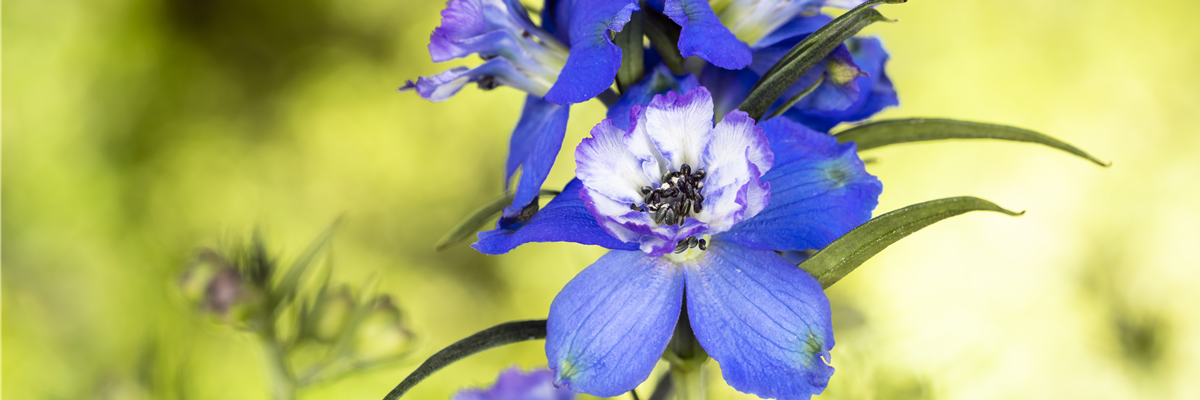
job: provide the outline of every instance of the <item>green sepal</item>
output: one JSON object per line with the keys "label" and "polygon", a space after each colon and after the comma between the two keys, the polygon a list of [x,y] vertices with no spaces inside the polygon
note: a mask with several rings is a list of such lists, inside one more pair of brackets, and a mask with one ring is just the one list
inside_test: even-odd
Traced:
{"label": "green sepal", "polygon": [[546,335],[546,320],[531,320],[504,323],[481,331],[457,342],[439,351],[424,362],[385,396],[384,400],[394,400],[398,399],[414,386],[435,372],[459,360],[482,351],[501,346],[524,341],[544,339]]}
{"label": "green sepal", "polygon": [[952,197],[911,205],[876,217],[848,232],[798,265],[821,283],[823,288],[827,288],[844,277],[870,258],[897,241],[936,222],[972,211],[990,211],[1016,216],[1025,214],[1005,209],[989,201],[973,197]]}
{"label": "green sepal", "polygon": [[950,139],[994,139],[1042,144],[1083,158],[1106,168],[1111,165],[1070,144],[1046,135],[1030,130],[1002,125],[946,119],[913,118],[914,119],[882,120],[853,127],[834,135],[840,143],[855,142],[859,151],[892,144]]}
{"label": "green sepal", "polygon": [[[509,193],[479,208],[470,214],[444,235],[435,243],[434,248],[438,252],[448,247],[466,240],[483,227],[487,222],[501,213],[505,207],[512,203],[514,197],[514,193]],[[541,190],[538,196],[553,196],[559,194],[559,191]]]}
{"label": "green sepal", "polygon": [[751,118],[758,120],[783,93],[836,48],[863,28],[875,22],[890,21],[872,7],[881,4],[892,4],[903,3],[908,0],[872,0],[863,3],[835,19],[819,29],[794,46],[791,50],[764,74],[751,90],[748,96],[738,109],[747,112]]}

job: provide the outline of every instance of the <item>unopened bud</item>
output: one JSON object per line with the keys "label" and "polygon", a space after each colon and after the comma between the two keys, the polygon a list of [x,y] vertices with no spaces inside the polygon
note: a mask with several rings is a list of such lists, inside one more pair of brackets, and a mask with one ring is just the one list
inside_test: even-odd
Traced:
{"label": "unopened bud", "polygon": [[369,313],[358,327],[356,334],[356,350],[364,359],[383,359],[403,354],[408,348],[413,335],[407,330],[403,324],[400,311],[393,303],[389,296],[384,295],[376,298]]}
{"label": "unopened bud", "polygon": [[335,292],[325,294],[318,299],[310,316],[310,320],[306,322],[310,334],[319,341],[328,343],[337,339],[348,324],[355,306],[353,297],[347,286],[343,286]]}
{"label": "unopened bud", "polygon": [[190,266],[181,277],[179,284],[181,291],[188,300],[202,310],[213,314],[227,321],[243,321],[250,313],[252,299],[256,297],[252,288],[248,287],[242,274],[223,257],[211,250],[205,249],[197,256],[197,262]]}

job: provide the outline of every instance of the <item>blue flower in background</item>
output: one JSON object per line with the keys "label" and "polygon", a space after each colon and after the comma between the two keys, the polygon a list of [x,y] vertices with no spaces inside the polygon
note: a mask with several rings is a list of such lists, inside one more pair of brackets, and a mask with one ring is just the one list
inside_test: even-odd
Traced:
{"label": "blue flower in background", "polygon": [[678,48],[682,57],[697,56],[720,68],[732,70],[742,69],[752,62],[751,46],[757,46],[760,39],[798,17],[815,14],[824,6],[844,8],[851,8],[860,4],[861,0],[649,0],[648,5],[664,14],[681,27]]}
{"label": "blue flower in background", "polygon": [[[863,120],[888,107],[898,105],[897,95],[884,67],[889,56],[877,38],[851,38],[811,69],[781,96],[769,113],[814,84],[818,85],[783,114],[788,117],[818,131],[827,132],[839,123]],[[711,66],[707,67],[700,76],[700,83],[713,90],[718,114],[732,110],[745,99],[754,83],[795,45],[833,19],[824,15],[797,17],[759,40],[753,51],[753,61],[747,70],[731,71]]]}
{"label": "blue flower in background", "polygon": [[477,389],[468,389],[457,392],[451,399],[456,400],[570,400],[575,398],[575,394],[569,390],[556,388],[553,383],[554,374],[548,370],[534,370],[526,373],[516,366],[501,373],[496,382],[491,388],[485,390]]}
{"label": "blue flower in background", "polygon": [[828,302],[819,283],[777,252],[819,249],[869,218],[883,186],[865,170],[853,144],[838,144],[836,139],[780,117],[757,126],[743,111],[732,111],[713,127],[713,101],[707,89],[699,86],[681,95],[670,89],[645,106],[632,106],[627,130],[610,120],[602,121],[576,150],[578,178],[521,229],[483,232],[474,247],[487,254],[500,254],[526,242],[567,241],[598,245],[613,249],[570,281],[553,301],[548,319],[547,354],[557,385],[599,396],[614,396],[629,390],[647,378],[670,339],[684,303],[698,342],[721,366],[725,380],[737,390],[771,398],[804,398],[822,392],[833,370],[827,363],[834,343]]}
{"label": "blue flower in background", "polygon": [[522,114],[510,140],[510,148],[505,170],[506,189],[519,167],[522,172],[513,204],[505,209],[499,227],[517,227],[536,209],[536,196],[552,166],[562,142],[569,116],[569,105],[591,99],[611,86],[621,60],[621,49],[610,41],[610,31],[620,31],[638,8],[638,0],[605,0],[547,1],[546,10],[554,9],[559,16],[544,27],[538,27],[531,20],[525,7],[517,0],[450,0],[442,14],[441,25],[431,34],[429,50],[434,62],[441,62],[476,54],[487,61],[474,68],[459,67],[406,84],[401,90],[414,90],[424,98],[433,101],[444,101],[473,81],[486,90],[502,85],[513,87],[529,93]]}

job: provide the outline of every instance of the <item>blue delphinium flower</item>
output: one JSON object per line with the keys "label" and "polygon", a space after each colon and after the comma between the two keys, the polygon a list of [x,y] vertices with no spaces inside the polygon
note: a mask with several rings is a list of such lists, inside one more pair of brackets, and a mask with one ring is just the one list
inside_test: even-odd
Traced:
{"label": "blue delphinium flower", "polygon": [[553,301],[547,325],[547,355],[557,385],[599,396],[612,396],[628,391],[647,378],[668,343],[685,301],[687,315],[700,345],[719,363],[726,381],[740,391],[772,398],[804,398],[822,392],[833,370],[827,363],[834,343],[828,302],[819,283],[777,252],[819,249],[869,218],[883,185],[866,171],[852,144],[838,144],[836,139],[780,117],[758,125],[742,111],[732,111],[713,127],[713,99],[706,88],[698,87],[680,95],[671,90],[630,111],[628,130],[617,127],[612,120],[603,120],[576,150],[578,178],[519,230],[484,232],[474,247],[488,254],[503,253],[524,242],[567,241],[598,245],[613,249],[570,281]]}
{"label": "blue delphinium flower", "polygon": [[548,1],[547,8],[554,8],[564,17],[544,27],[535,26],[524,7],[518,0],[450,0],[442,14],[441,25],[431,34],[429,50],[434,62],[441,62],[476,54],[488,61],[474,68],[459,67],[406,84],[401,90],[414,90],[423,97],[432,101],[446,100],[472,81],[486,90],[502,85],[516,88],[528,93],[522,114],[511,138],[505,174],[507,186],[519,167],[522,171],[513,204],[506,209],[500,225],[510,227],[522,224],[555,160],[566,130],[570,104],[588,100],[610,87],[621,61],[621,49],[610,40],[610,31],[620,31],[639,7],[637,0],[580,0],[569,2]]}
{"label": "blue delphinium flower", "polygon": [[[807,94],[783,114],[788,117],[818,131],[827,132],[839,123],[863,120],[888,107],[898,105],[897,94],[884,69],[888,56],[878,38],[851,38],[837,48],[810,70],[782,95],[769,112],[813,85],[817,84],[813,91]],[[824,15],[797,17],[759,40],[753,51],[753,62],[746,70],[730,71],[710,66],[700,75],[700,83],[713,90],[718,114],[732,110],[745,99],[754,83],[795,45],[833,19]]]}
{"label": "blue delphinium flower", "polygon": [[556,388],[553,383],[554,374],[550,370],[541,369],[524,372],[518,367],[513,367],[501,373],[493,386],[485,390],[479,389],[468,389],[460,391],[454,394],[451,400],[571,400],[575,398],[575,393],[562,388]]}
{"label": "blue delphinium flower", "polygon": [[797,17],[814,14],[824,6],[844,8],[852,8],[864,0],[649,0],[648,5],[664,14],[681,27],[678,48],[682,57],[697,56],[720,68],[736,70],[746,67],[752,62],[751,46],[756,46],[759,40]]}

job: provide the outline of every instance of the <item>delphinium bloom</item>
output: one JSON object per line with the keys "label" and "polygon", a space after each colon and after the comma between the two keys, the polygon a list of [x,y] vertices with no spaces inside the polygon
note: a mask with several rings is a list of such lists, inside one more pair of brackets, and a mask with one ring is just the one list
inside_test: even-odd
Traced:
{"label": "delphinium bloom", "polygon": [[[899,105],[896,92],[885,70],[888,55],[878,38],[850,38],[810,70],[785,92],[768,113],[784,105],[790,99],[811,88],[801,99],[787,109],[783,115],[818,131],[826,132],[838,124],[863,120],[888,107]],[[833,19],[824,15],[796,17],[757,41],[753,48],[753,61],[747,69],[734,71],[708,66],[700,76],[700,83],[714,91],[718,115],[734,109],[745,99],[754,83],[795,45]]]}
{"label": "delphinium bloom", "polygon": [[543,26],[535,26],[524,6],[517,0],[450,0],[442,14],[441,25],[431,34],[429,50],[434,62],[442,62],[476,54],[487,61],[474,68],[459,67],[409,83],[400,90],[414,90],[423,97],[432,101],[446,100],[472,81],[485,90],[507,85],[528,93],[524,109],[511,138],[505,173],[506,181],[511,179],[519,168],[522,172],[513,204],[505,210],[502,225],[508,225],[533,201],[552,166],[563,139],[569,114],[569,105],[591,99],[611,86],[621,60],[621,49],[612,42],[609,32],[620,31],[638,8],[638,0],[582,0],[570,2],[548,2]]}
{"label": "delphinium bloom", "polygon": [[731,70],[741,69],[752,63],[751,47],[767,34],[775,31],[796,18],[817,13],[823,7],[851,8],[863,2],[859,0],[649,0],[646,4],[667,16],[681,27],[678,49],[682,57],[697,56],[720,68]]}
{"label": "delphinium bloom", "polygon": [[571,400],[575,398],[574,393],[564,388],[558,388],[554,386],[553,381],[554,376],[551,371],[543,369],[524,372],[518,367],[513,367],[501,373],[493,386],[485,390],[481,389],[468,389],[457,392],[450,400]]}
{"label": "delphinium bloom", "polygon": [[726,381],[737,390],[770,398],[804,398],[822,392],[833,370],[827,363],[834,343],[828,302],[818,282],[782,257],[779,252],[818,249],[869,219],[883,185],[866,171],[852,144],[840,144],[832,137],[779,117],[758,125],[742,111],[732,111],[713,126],[713,101],[707,89],[699,86],[681,95],[672,90],[654,97],[648,105],[631,107],[628,130],[619,128],[609,119],[600,123],[576,150],[578,177],[520,230],[484,232],[474,247],[488,254],[501,254],[525,241],[568,241],[599,245],[613,249],[570,281],[554,299],[547,324],[547,356],[558,385],[598,396],[613,396],[629,390],[647,378],[670,339],[684,309],[700,345],[719,363]]}

